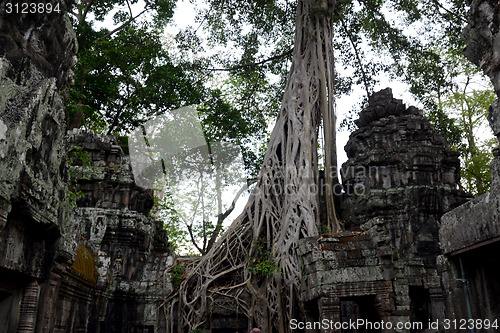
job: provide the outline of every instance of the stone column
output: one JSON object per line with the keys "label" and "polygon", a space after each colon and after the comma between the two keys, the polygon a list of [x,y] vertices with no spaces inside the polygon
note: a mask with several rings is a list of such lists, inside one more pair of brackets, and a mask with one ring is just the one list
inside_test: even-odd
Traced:
{"label": "stone column", "polygon": [[331,325],[325,330],[322,326],[321,333],[341,333],[341,330],[339,328],[338,330],[334,328],[334,323],[338,323],[341,321],[340,308],[340,300],[338,297],[334,297],[324,296],[319,301],[320,321],[327,320]]}
{"label": "stone column", "polygon": [[441,324],[445,318],[445,307],[443,291],[440,285],[436,285],[429,288],[430,301],[430,305],[431,309],[430,310],[433,321],[438,320]]}
{"label": "stone column", "polygon": [[55,306],[56,298],[61,280],[60,269],[57,269],[58,272],[52,271],[49,278],[44,287],[42,286],[41,294],[40,298],[42,299],[39,309],[38,313],[37,328],[36,332],[43,333],[48,333],[52,332],[53,324],[54,317],[57,315],[54,310]]}
{"label": "stone column", "polygon": [[19,321],[17,331],[19,333],[33,333],[35,329],[36,323],[36,316],[37,312],[40,289],[38,282],[35,280],[27,285],[25,289],[19,309]]}

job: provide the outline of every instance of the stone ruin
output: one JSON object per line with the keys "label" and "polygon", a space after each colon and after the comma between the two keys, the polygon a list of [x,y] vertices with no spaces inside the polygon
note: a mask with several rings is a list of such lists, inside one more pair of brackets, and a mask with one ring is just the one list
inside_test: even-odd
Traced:
{"label": "stone ruin", "polygon": [[[494,159],[491,164],[492,186],[490,191],[468,202],[443,216],[439,236],[440,243],[443,254],[439,258],[443,287],[448,293],[446,308],[447,316],[451,318],[484,319],[500,319],[500,285],[497,280],[500,275],[500,258],[496,255],[500,250],[500,149],[493,150]],[[467,46],[464,53],[470,61],[478,65],[492,81],[497,97],[489,109],[488,120],[495,136],[500,139],[500,60],[500,3],[496,1],[484,1],[472,0],[468,18],[468,24],[463,33]],[[496,330],[483,330],[488,332]]]}
{"label": "stone ruin", "polygon": [[430,319],[444,319],[444,296],[438,271],[436,258],[440,253],[437,237],[439,229],[439,219],[442,214],[465,202],[467,196],[456,188],[460,178],[458,153],[451,151],[444,139],[423,116],[422,111],[414,107],[405,107],[403,101],[393,98],[390,88],[371,95],[368,107],[360,113],[357,130],[352,133],[346,147],[348,161],[343,164],[341,173],[346,195],[342,201],[340,214],[345,221],[345,232],[338,234],[325,234],[318,239],[304,239],[301,248],[307,285],[303,297],[307,311],[307,321],[331,320],[338,322],[363,318],[375,322],[385,321],[393,323],[395,328],[397,322],[426,322]]}
{"label": "stone ruin", "polygon": [[[71,67],[75,64],[76,40],[66,13],[71,1],[60,2],[62,12],[48,15],[3,15],[0,24],[0,227],[0,332],[153,332],[164,327],[164,316],[159,313],[164,294],[171,291],[171,282],[164,283],[164,270],[174,261],[162,223],[149,215],[153,202],[152,193],[136,186],[131,173],[130,164],[119,145],[110,138],[77,131],[65,134],[65,121],[64,90],[72,83]],[[74,145],[82,147],[90,157],[92,168],[84,168],[76,157],[72,170],[77,176],[72,191],[81,191],[86,195],[78,201],[76,207],[67,203],[67,150]],[[5,8],[5,1],[0,1],[1,8]]]}
{"label": "stone ruin", "polygon": [[[82,165],[81,160],[76,159],[75,165],[70,166],[77,176],[76,188],[84,194],[77,200],[73,215],[73,219],[79,239],[77,243],[76,258],[67,272],[59,289],[58,303],[61,307],[55,309],[56,325],[63,332],[73,331],[77,327],[88,332],[96,331],[105,332],[154,332],[163,327],[165,318],[159,310],[165,295],[171,291],[170,279],[164,284],[164,271],[173,264],[174,257],[167,240],[167,235],[162,222],[151,217],[150,211],[153,205],[153,190],[145,190],[137,186],[134,181],[129,160],[114,138],[75,129],[68,133],[67,141],[68,145],[81,147],[90,160],[90,167]],[[69,322],[59,316],[66,311],[76,311],[77,315]],[[64,303],[72,303],[73,310],[65,309]]]}
{"label": "stone ruin", "polygon": [[[65,134],[64,91],[71,83],[76,43],[66,12],[72,1],[61,2],[62,12],[49,15],[3,16],[0,27],[0,332],[160,332],[173,323],[167,322],[161,308],[164,296],[173,289],[165,269],[175,261],[161,222],[150,216],[152,193],[135,185],[127,156],[114,139],[78,130]],[[417,108],[407,107],[387,89],[373,95],[357,122],[359,129],[352,134],[346,148],[349,159],[342,167],[343,184],[346,194],[341,200],[340,211],[346,231],[338,234],[326,234],[317,239],[304,239],[300,246],[304,267],[305,288],[301,297],[305,320],[314,321],[325,319],[341,322],[360,318],[393,323],[466,318],[500,318],[499,258],[490,254],[499,250],[500,230],[498,222],[500,207],[500,153],[496,150],[492,170],[494,182],[491,192],[472,200],[456,188],[460,176],[458,157]],[[488,74],[500,97],[499,3],[487,0],[473,0],[465,35],[468,41],[467,56]],[[67,168],[68,147],[81,146],[90,159],[90,168],[77,159]],[[84,192],[74,205],[67,205],[67,172],[77,176],[70,190]],[[497,100],[491,107],[489,118],[495,135],[500,136],[500,105]],[[221,318],[213,332],[231,332],[227,318]]]}

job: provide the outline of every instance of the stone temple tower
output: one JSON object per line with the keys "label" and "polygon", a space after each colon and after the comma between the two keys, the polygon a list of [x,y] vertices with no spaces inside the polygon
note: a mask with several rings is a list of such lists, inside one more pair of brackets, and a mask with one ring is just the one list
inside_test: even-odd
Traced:
{"label": "stone temple tower", "polygon": [[[429,320],[442,319],[444,315],[443,294],[437,270],[436,259],[440,252],[438,240],[439,222],[440,215],[463,203],[467,196],[456,188],[460,176],[458,153],[451,151],[443,136],[436,131],[420,110],[414,107],[405,107],[401,100],[393,98],[391,89],[385,89],[371,96],[368,107],[362,111],[356,123],[359,129],[352,133],[345,149],[349,159],[342,167],[341,173],[345,194],[342,200],[340,213],[347,231],[337,234],[325,234],[318,239],[308,239],[301,244],[304,257],[304,269],[308,286],[302,297],[306,303],[308,320],[314,321],[327,319],[336,322],[361,319],[373,322],[384,322],[394,325],[391,329],[381,327],[378,331],[394,332],[397,323],[420,322],[428,324]],[[403,331],[423,331],[417,327]],[[371,332],[378,330],[366,328]]]}

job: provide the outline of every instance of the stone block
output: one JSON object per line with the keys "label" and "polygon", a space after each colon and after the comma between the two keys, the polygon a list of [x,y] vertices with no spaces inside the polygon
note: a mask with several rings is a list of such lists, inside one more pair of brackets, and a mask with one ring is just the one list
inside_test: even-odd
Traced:
{"label": "stone block", "polygon": [[496,99],[490,106],[488,110],[488,114],[487,118],[491,128],[492,129],[495,136],[500,137],[500,103],[498,99]]}

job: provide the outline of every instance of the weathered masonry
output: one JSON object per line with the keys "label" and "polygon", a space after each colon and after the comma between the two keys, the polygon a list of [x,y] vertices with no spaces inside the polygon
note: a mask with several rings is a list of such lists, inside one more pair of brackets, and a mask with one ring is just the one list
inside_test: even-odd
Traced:
{"label": "weathered masonry", "polygon": [[463,203],[466,199],[465,194],[455,188],[459,178],[459,165],[458,154],[451,151],[444,139],[423,116],[421,111],[413,107],[405,107],[401,100],[394,99],[390,88],[372,95],[367,108],[361,112],[357,122],[359,129],[352,133],[346,148],[349,160],[342,167],[344,187],[354,189],[346,193],[358,193],[343,199],[341,213],[346,222],[346,231],[336,235],[326,234],[318,239],[304,240],[301,250],[307,286],[303,296],[307,312],[307,321],[330,320],[337,322],[364,319],[374,322],[390,322],[396,327],[397,322],[426,322],[444,318],[444,293],[437,268],[437,258],[440,253],[438,241],[439,219],[443,213]]}
{"label": "weathered masonry", "polygon": [[[164,298],[172,289],[167,269],[175,261],[161,223],[151,216],[152,192],[135,185],[127,156],[114,138],[77,130],[65,133],[64,91],[71,85],[77,45],[66,11],[73,1],[59,0],[61,13],[1,16],[0,25],[0,332],[157,332],[175,324],[166,320],[161,308]],[[493,186],[490,192],[472,200],[456,188],[460,177],[458,157],[417,108],[406,106],[387,89],[373,95],[357,122],[359,129],[352,134],[346,148],[349,159],[342,167],[343,184],[346,195],[338,201],[346,232],[302,240],[300,245],[304,282],[301,300],[304,311],[302,320],[313,322],[325,319],[341,322],[358,319],[390,322],[426,322],[438,319],[500,319],[500,262],[496,254],[500,249],[500,151],[496,151],[492,166]],[[500,6],[497,0],[473,0],[469,16],[469,24],[463,33],[468,43],[466,55],[490,77],[500,98]],[[214,311],[212,332],[233,332],[237,328],[251,328],[233,304],[220,304]],[[500,103],[497,99],[490,108],[489,120],[495,134],[500,138]],[[68,191],[85,195],[68,202]],[[415,327],[401,332],[422,332],[426,329]],[[497,330],[482,328],[475,332],[493,332]],[[82,147],[80,153],[70,149],[74,146]],[[0,8],[4,8],[6,0],[0,0]],[[74,161],[67,167],[68,157]]]}
{"label": "weathered masonry", "polygon": [[[54,13],[46,16],[28,15],[3,15],[0,30],[0,192],[0,329],[4,332],[51,332],[50,324],[56,297],[56,290],[65,267],[69,267],[74,259],[76,241],[72,233],[74,224],[66,218],[71,213],[63,209],[66,184],[63,179],[66,152],[64,126],[64,97],[61,92],[71,83],[71,68],[75,63],[76,41],[68,17],[64,14]],[[71,2],[60,2],[61,9],[64,13]],[[5,1],[0,1],[1,8],[5,8]]]}
{"label": "weathered masonry", "polygon": [[[64,91],[72,81],[71,68],[75,63],[76,41],[66,11],[71,2],[60,2],[61,15],[55,12],[45,15],[4,15],[0,23],[0,275],[0,332],[154,332],[165,325],[159,310],[164,294],[169,292],[170,285],[163,283],[165,269],[173,260],[162,223],[148,216],[153,202],[151,191],[144,190],[134,185],[129,162],[113,139],[73,130],[66,138],[65,129]],[[76,156],[71,171],[74,176],[68,189],[66,161],[68,149],[75,144],[82,147],[90,159],[90,168],[83,167]],[[68,204],[67,191],[81,191],[86,195],[76,205]],[[5,2],[1,0],[0,7],[4,8]]]}
{"label": "weathered masonry", "polygon": [[[494,152],[494,159],[491,165],[492,179],[493,183],[491,191],[471,201],[444,215],[441,220],[440,243],[444,255],[440,257],[443,285],[449,295],[446,307],[447,317],[452,318],[500,320],[500,259],[497,254],[500,250],[500,152],[498,148]],[[467,43],[465,54],[472,62],[480,66],[493,83],[497,96],[500,97],[500,3],[493,1],[477,1],[472,1],[468,19],[469,23],[464,32],[464,36]],[[488,119],[495,135],[500,138],[500,104],[498,99],[490,106]],[[495,329],[484,329],[477,332],[493,332]]]}

